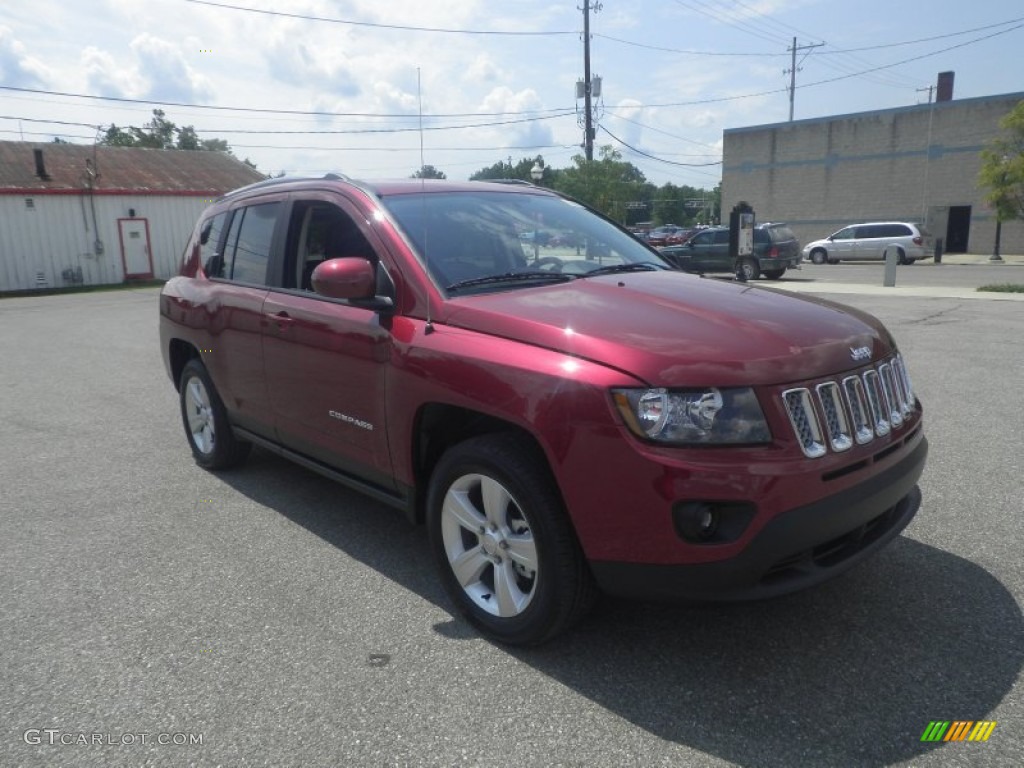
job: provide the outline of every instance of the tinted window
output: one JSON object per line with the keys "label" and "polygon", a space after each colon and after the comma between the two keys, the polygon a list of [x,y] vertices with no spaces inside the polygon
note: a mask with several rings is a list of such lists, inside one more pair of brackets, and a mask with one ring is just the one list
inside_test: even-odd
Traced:
{"label": "tinted window", "polygon": [[766,229],[772,241],[775,242],[787,241],[796,239],[795,235],[788,226],[767,227]]}
{"label": "tinted window", "polygon": [[[662,264],[658,257],[632,237],[577,203],[546,195],[496,192],[435,193],[385,196],[382,201],[399,223],[434,277],[443,287],[468,280],[520,271],[551,270],[569,274],[582,274],[599,268],[634,263]],[[509,283],[500,289],[516,287]]]}
{"label": "tinted window", "polygon": [[866,239],[884,237],[884,227],[879,225],[863,225],[856,228],[856,239]]}
{"label": "tinted window", "polygon": [[281,203],[275,202],[252,206],[236,211],[233,219],[226,251],[233,256],[231,279],[235,281],[264,284],[268,265],[275,226]]}
{"label": "tinted window", "polygon": [[713,232],[701,232],[694,236],[690,241],[696,246],[708,245],[712,243],[714,234]]}
{"label": "tinted window", "polygon": [[854,239],[856,232],[856,227],[847,227],[835,233],[832,237],[835,240],[845,240]]}
{"label": "tinted window", "polygon": [[729,240],[729,230],[719,230],[714,233],[714,238],[713,240],[714,244],[728,244]]}
{"label": "tinted window", "polygon": [[297,287],[307,290],[312,290],[310,278],[316,266],[328,259],[359,257],[376,261],[376,254],[352,218],[336,205],[319,201],[298,201],[293,207],[286,254],[286,276],[285,287]]}
{"label": "tinted window", "polygon": [[205,274],[210,277],[224,277],[224,260],[219,247],[227,217],[227,212],[218,214],[204,223],[200,237],[201,259]]}
{"label": "tinted window", "polygon": [[878,236],[889,237],[906,237],[912,234],[908,226],[900,224],[889,224],[881,228],[884,230],[883,234]]}

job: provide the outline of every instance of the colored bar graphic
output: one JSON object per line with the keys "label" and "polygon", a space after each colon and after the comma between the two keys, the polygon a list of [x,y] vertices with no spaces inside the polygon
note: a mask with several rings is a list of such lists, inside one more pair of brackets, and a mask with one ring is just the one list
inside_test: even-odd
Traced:
{"label": "colored bar graphic", "polygon": [[929,742],[936,741],[941,741],[951,723],[948,721],[931,721],[922,735],[920,740]]}
{"label": "colored bar graphic", "polygon": [[970,729],[973,725],[973,721],[954,721],[950,729],[943,740],[946,741],[961,741],[965,739]]}
{"label": "colored bar graphic", "polygon": [[987,741],[994,729],[997,723],[996,721],[979,721],[969,736],[969,741]]}
{"label": "colored bar graphic", "polygon": [[928,725],[922,734],[920,741],[925,742],[979,741],[988,741],[998,721],[930,721]]}

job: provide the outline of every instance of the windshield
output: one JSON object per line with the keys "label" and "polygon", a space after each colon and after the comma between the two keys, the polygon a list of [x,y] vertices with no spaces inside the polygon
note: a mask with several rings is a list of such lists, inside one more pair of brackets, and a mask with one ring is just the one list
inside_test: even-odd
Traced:
{"label": "windshield", "polygon": [[550,282],[524,279],[482,280],[488,278],[544,272],[566,275],[581,275],[608,267],[644,263],[667,266],[660,258],[630,235],[578,204],[558,197],[521,192],[473,191],[384,196],[383,202],[414,245],[431,275],[444,288],[460,287],[460,293],[511,289]]}

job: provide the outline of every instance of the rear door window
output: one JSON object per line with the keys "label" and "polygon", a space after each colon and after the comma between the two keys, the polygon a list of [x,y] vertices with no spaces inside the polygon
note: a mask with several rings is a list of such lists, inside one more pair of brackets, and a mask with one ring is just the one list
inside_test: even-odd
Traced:
{"label": "rear door window", "polygon": [[281,206],[280,201],[250,206],[235,211],[225,250],[225,260],[230,259],[232,264],[230,277],[232,281],[265,285],[276,223]]}

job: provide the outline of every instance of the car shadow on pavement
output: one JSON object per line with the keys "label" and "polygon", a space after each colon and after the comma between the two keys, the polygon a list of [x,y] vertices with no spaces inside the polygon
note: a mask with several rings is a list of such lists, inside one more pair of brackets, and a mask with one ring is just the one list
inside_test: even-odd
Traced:
{"label": "car shadow on pavement", "polygon": [[[873,766],[908,760],[936,748],[984,750],[985,744],[935,745],[920,740],[932,720],[985,720],[1012,688],[1024,664],[1024,618],[1015,599],[1001,583],[979,565],[903,535],[867,563],[819,587],[788,597],[752,603],[704,605],[653,605],[604,599],[578,628],[540,648],[498,648],[644,730],[660,737],[744,766]],[[424,530],[408,524],[398,512],[258,449],[245,470],[219,475],[226,482],[261,505],[271,508],[408,590],[447,610],[451,608],[437,581]],[[462,619],[433,628],[452,640],[477,636]]]}

